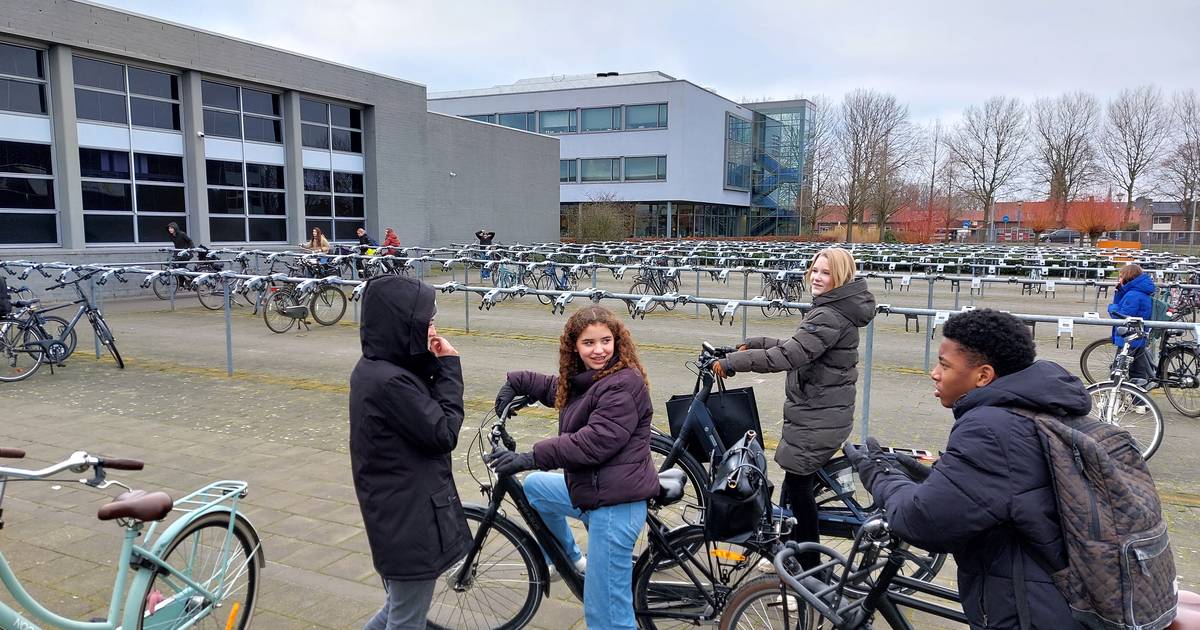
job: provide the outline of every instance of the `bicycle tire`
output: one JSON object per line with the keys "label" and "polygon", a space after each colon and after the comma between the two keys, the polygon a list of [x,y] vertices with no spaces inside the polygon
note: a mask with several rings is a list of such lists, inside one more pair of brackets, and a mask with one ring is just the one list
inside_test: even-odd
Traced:
{"label": "bicycle tire", "polygon": [[[55,315],[40,315],[40,319],[44,321],[43,326],[48,334],[48,338],[61,339],[66,349],[64,355],[61,360],[66,360],[75,350],[77,346],[77,334],[66,319]],[[53,328],[49,325],[53,323]]]}
{"label": "bicycle tire", "polygon": [[[223,593],[220,602],[204,602],[198,606],[190,587],[164,572],[157,572],[143,595],[139,629],[144,630],[163,630],[183,627],[245,630],[250,624],[257,598],[258,579],[262,553],[257,535],[247,521],[223,511],[202,516],[186,526],[170,541],[161,557],[174,568],[198,583],[220,581]],[[200,547],[209,532],[218,546],[210,552],[218,554],[211,564],[198,556],[205,553]],[[147,611],[147,605],[156,591],[166,598],[151,611]],[[171,556],[177,549],[189,555],[182,565]],[[173,601],[182,597],[189,603],[181,607],[169,606]],[[236,569],[232,582],[226,585],[229,569]],[[228,537],[232,532],[237,548],[230,547]],[[226,560],[225,554],[227,550],[236,555]],[[231,601],[231,595],[238,595],[237,599]],[[246,579],[240,587],[242,577]]]}
{"label": "bicycle tire", "polygon": [[1118,349],[1110,337],[1091,342],[1080,354],[1080,369],[1086,385],[1109,380],[1112,363],[1118,353]]}
{"label": "bicycle tire", "polygon": [[[707,503],[707,473],[703,465],[684,449],[679,454],[673,468],[682,470],[687,481],[683,496],[679,501],[658,509],[657,515],[660,520],[671,529],[690,524],[685,517],[689,514],[699,517]],[[672,449],[673,439],[664,435],[652,434],[650,445],[652,461],[657,472],[661,469],[661,465]],[[648,544],[648,534],[644,527],[635,544],[634,555],[638,557]]]}
{"label": "bicycle tire", "polygon": [[1171,405],[1180,413],[1188,417],[1200,417],[1200,354],[1195,346],[1189,345],[1175,347],[1169,350],[1163,360],[1166,365],[1162,368],[1165,378],[1160,380],[1166,396]]}
{"label": "bicycle tire", "polygon": [[[476,555],[473,574],[465,590],[459,591],[454,590],[454,579],[462,564],[461,559],[438,578],[427,618],[427,627],[434,630],[509,630],[525,627],[533,617],[540,605],[543,592],[537,565],[541,552],[535,545],[531,548],[526,542],[527,536],[522,529],[510,520],[497,513]],[[476,506],[465,506],[464,510],[473,542],[487,509]],[[480,591],[491,581],[493,589],[516,590],[511,598]],[[497,612],[506,602],[520,602],[520,606],[513,614]],[[488,543],[498,543],[490,548]]]}
{"label": "bicycle tire", "polygon": [[[679,527],[667,535],[666,545],[681,557],[689,559],[688,566],[704,584],[692,580],[673,557],[653,545],[639,556],[634,568],[634,610],[641,630],[690,628],[701,623],[710,623],[720,618],[729,594],[756,572],[758,563],[763,556],[758,546],[706,541],[702,525]],[[701,589],[717,603],[716,608],[710,606]]]}
{"label": "bicycle tire", "polygon": [[112,333],[106,322],[101,316],[97,314],[92,321],[93,327],[103,346],[105,346],[113,357],[119,369],[125,369],[125,364],[115,344],[115,338]]}
{"label": "bicycle tire", "polygon": [[[774,304],[761,307],[762,315],[769,319],[784,315],[786,310],[784,307]],[[775,285],[768,283],[763,289],[762,294],[765,299],[770,300],[778,298],[784,299]]]}
{"label": "bicycle tire", "polygon": [[326,326],[331,326],[337,323],[343,317],[347,307],[347,298],[340,288],[333,286],[325,286],[315,293],[311,299],[309,308],[313,318],[317,323]]}
{"label": "bicycle tire", "polygon": [[[535,289],[540,290],[553,290],[553,283],[549,275],[542,274],[535,277],[533,283]],[[548,305],[552,303],[554,299],[554,296],[538,294],[536,296],[540,304]]]}
{"label": "bicycle tire", "polygon": [[[1182,310],[1175,313],[1171,318],[1171,322],[1196,324],[1197,320],[1197,308],[1190,306]],[[1200,341],[1196,337],[1195,329],[1186,331],[1178,340],[1185,342],[1195,342]]]}
{"label": "bicycle tire", "polygon": [[730,597],[720,621],[719,630],[761,630],[765,628],[793,628],[797,630],[805,630],[819,627],[817,623],[819,615],[797,595],[791,595],[786,602],[786,616],[783,596],[785,588],[776,576],[763,576],[749,581],[739,587]]}
{"label": "bicycle tire", "polygon": [[282,312],[283,308],[296,305],[294,296],[289,290],[280,290],[270,293],[263,303],[263,318],[268,329],[277,334],[283,334],[292,328],[296,320]]}
{"label": "bicycle tire", "polygon": [[201,285],[197,284],[194,286],[198,299],[202,306],[209,310],[222,310],[224,307],[224,287],[219,283]]}
{"label": "bicycle tire", "polygon": [[[637,281],[630,288],[629,293],[637,295],[658,295],[658,292],[653,289],[646,281]],[[653,300],[646,309],[646,313],[654,312],[658,308],[661,303]],[[632,312],[633,304],[629,304],[630,312]]]}
{"label": "bicycle tire", "polygon": [[172,292],[172,286],[175,285],[175,277],[164,275],[159,277],[152,282],[152,290],[155,296],[161,300],[169,300]]}
{"label": "bicycle tire", "polygon": [[1148,461],[1161,445],[1164,431],[1163,415],[1160,409],[1145,392],[1126,383],[1117,384],[1110,381],[1091,384],[1087,389],[1093,403],[1093,414],[1100,420],[1120,427],[1128,432],[1141,452],[1144,459]]}
{"label": "bicycle tire", "polygon": [[[662,288],[664,289],[663,294],[672,293],[678,294],[679,287],[678,280],[673,277],[664,279]],[[675,302],[662,302],[661,305],[667,311],[673,311],[677,305]]]}
{"label": "bicycle tire", "polygon": [[36,328],[28,327],[24,321],[8,317],[0,318],[0,382],[17,382],[30,377],[39,369],[46,359],[45,353],[38,349],[29,349],[27,338],[31,334],[36,342],[46,339]]}

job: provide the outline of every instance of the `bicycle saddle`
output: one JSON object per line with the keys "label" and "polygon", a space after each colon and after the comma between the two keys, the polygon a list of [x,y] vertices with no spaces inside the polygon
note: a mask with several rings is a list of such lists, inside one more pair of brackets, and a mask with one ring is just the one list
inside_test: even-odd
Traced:
{"label": "bicycle saddle", "polygon": [[1181,590],[1178,593],[1178,604],[1176,617],[1167,630],[1195,630],[1200,629],[1200,595],[1189,591]]}
{"label": "bicycle saddle", "polygon": [[684,472],[680,469],[672,469],[658,474],[659,484],[659,492],[655,500],[656,504],[660,507],[666,506],[678,501],[684,496],[684,492],[687,482]]}
{"label": "bicycle saddle", "polygon": [[114,520],[121,518],[129,518],[144,522],[161,520],[167,516],[173,507],[173,500],[164,492],[148,492],[141,490],[133,490],[118,495],[114,501],[100,507],[97,513],[97,518],[102,521]]}

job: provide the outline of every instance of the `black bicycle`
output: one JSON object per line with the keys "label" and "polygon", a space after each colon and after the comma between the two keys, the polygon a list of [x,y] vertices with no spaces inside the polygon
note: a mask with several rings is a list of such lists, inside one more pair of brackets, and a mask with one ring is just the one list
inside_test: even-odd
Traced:
{"label": "black bicycle", "polygon": [[[436,587],[428,619],[430,628],[481,629],[513,629],[527,626],[550,589],[550,575],[543,549],[570,592],[582,601],[584,578],[534,508],[529,504],[520,481],[512,475],[499,475],[493,480],[490,471],[486,480],[477,479],[488,505],[464,504],[464,512],[474,540],[464,559],[444,574]],[[658,518],[657,511],[682,499],[687,479],[679,470],[660,473],[660,493],[650,503],[647,516],[649,547],[636,561],[633,575],[635,612],[643,629],[715,623],[729,594],[748,577],[760,558],[774,555],[779,537],[777,521],[744,544],[720,543],[704,540],[703,528],[694,526],[672,529]],[[486,439],[481,428],[472,446],[478,445],[477,454],[482,457],[485,445],[516,450],[516,443],[506,430],[507,418],[533,401],[521,396],[495,416]],[[526,527],[506,515],[505,506],[513,508]]]}
{"label": "black bicycle", "polygon": [[792,303],[797,302],[801,299],[804,289],[804,279],[802,275],[791,273],[785,270],[761,271],[761,283],[760,296],[772,303],[761,308],[763,315],[768,318],[790,315],[797,311],[793,308],[784,306],[784,303]]}
{"label": "black bicycle", "polygon": [[[637,295],[662,295],[678,293],[679,289],[678,279],[666,270],[659,268],[667,261],[663,259],[649,259],[644,267],[639,272],[630,288],[629,293]],[[661,305],[665,310],[674,310],[676,302],[663,302],[653,301],[647,307],[645,312],[652,312]],[[628,305],[632,313],[634,303],[629,301]]]}
{"label": "black bicycle", "polygon": [[[758,579],[741,587],[732,597],[720,624],[721,630],[759,630],[764,628],[797,629],[859,630],[870,629],[876,613],[894,630],[910,630],[915,626],[901,610],[907,609],[966,625],[968,620],[959,608],[961,601],[956,591],[901,575],[902,566],[912,558],[902,541],[890,531],[881,515],[873,515],[857,532],[851,552],[846,555],[821,544],[789,542],[774,558],[776,575]],[[813,551],[828,559],[812,569],[799,571],[793,556]]]}
{"label": "black bicycle", "polygon": [[[156,275],[150,284],[154,295],[161,300],[167,300],[181,291],[194,291],[201,305],[210,310],[221,310],[224,305],[224,294],[215,284],[195,283],[192,276],[185,274],[162,273]],[[158,251],[171,253],[167,265],[168,270],[176,269],[201,273],[216,273],[222,270],[222,264],[209,260],[209,252],[203,249],[199,250],[199,261],[193,264],[189,262],[191,258],[191,252],[187,252],[187,258],[181,257],[177,252],[187,250],[162,249]]]}
{"label": "black bicycle", "polygon": [[[1152,329],[1141,333],[1146,340],[1152,372],[1151,382],[1143,384],[1146,390],[1161,387],[1172,406],[1180,413],[1188,417],[1200,417],[1200,345],[1189,339],[1192,335],[1185,330],[1172,330]],[[1113,380],[1111,374],[1120,353],[1110,337],[1091,342],[1080,355],[1080,369],[1086,383],[1090,385]]]}

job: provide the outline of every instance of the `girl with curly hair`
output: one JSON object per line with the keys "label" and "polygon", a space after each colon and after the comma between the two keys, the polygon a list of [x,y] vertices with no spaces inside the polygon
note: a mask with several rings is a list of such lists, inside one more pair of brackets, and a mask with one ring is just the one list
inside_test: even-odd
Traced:
{"label": "girl with curly hair", "polygon": [[[560,339],[558,376],[518,370],[510,373],[495,402],[498,413],[517,396],[528,395],[559,410],[559,436],[536,442],[531,452],[519,453],[499,449],[488,458],[489,464],[502,475],[538,469],[524,478],[524,490],[530,501],[580,570],[587,571],[584,589],[584,611],[587,628],[636,628],[632,597],[632,562],[634,545],[646,518],[647,500],[657,494],[660,485],[650,454],[652,407],[647,378],[629,331],[611,311],[599,306],[590,306],[572,314]],[[588,531],[588,558],[583,557],[565,517],[582,520]]]}

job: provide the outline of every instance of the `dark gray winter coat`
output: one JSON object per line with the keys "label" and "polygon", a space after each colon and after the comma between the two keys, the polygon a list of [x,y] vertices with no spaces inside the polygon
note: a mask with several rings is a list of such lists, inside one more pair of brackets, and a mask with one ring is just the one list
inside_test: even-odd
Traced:
{"label": "dark gray winter coat", "polygon": [[1007,408],[1013,406],[1066,418],[1088,414],[1092,402],[1080,380],[1053,362],[1039,360],[1026,369],[998,379],[961,397],[953,406],[955,421],[945,450],[926,481],[918,484],[899,474],[878,475],[869,491],[885,508],[890,527],[904,539],[926,550],[953,553],[958,569],[957,579],[964,610],[973,628],[1019,629],[1013,577],[1023,569],[1033,629],[1073,630],[1080,627],[1046,569],[1057,571],[1067,566],[1066,555],[1053,484],[1037,428],[1030,419]]}
{"label": "dark gray winter coat", "polygon": [[350,451],[353,479],[375,567],[383,578],[405,581],[432,580],[465,555],[470,539],[464,513],[451,472],[451,455],[457,444],[463,419],[463,383],[459,357],[437,358],[427,350],[427,330],[435,309],[433,288],[412,278],[388,275],[370,280],[364,294],[360,334],[363,354],[350,377]]}
{"label": "dark gray winter coat", "polygon": [[786,471],[802,475],[813,473],[828,461],[851,433],[856,393],[859,329],[871,321],[875,314],[875,301],[864,280],[856,279],[814,298],[812,307],[790,339],[758,337],[745,340],[748,350],[730,354],[720,362],[727,371],[769,373],[787,371],[782,439],[775,453],[775,461]]}

